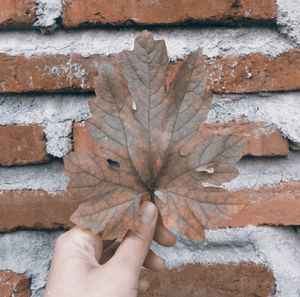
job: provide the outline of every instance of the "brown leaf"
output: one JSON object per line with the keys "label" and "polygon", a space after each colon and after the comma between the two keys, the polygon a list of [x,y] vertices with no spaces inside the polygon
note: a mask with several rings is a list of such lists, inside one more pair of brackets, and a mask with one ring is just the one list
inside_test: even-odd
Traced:
{"label": "brown leaf", "polygon": [[163,177],[155,193],[156,197],[155,201],[159,208],[162,216],[163,222],[166,227],[175,227],[190,238],[199,240],[204,239],[204,227],[212,228],[224,220],[230,218],[230,215],[240,210],[243,206],[243,201],[229,196],[229,192],[221,188],[213,187],[231,180],[237,176],[237,172],[233,165],[241,158],[242,144],[243,139],[238,136],[233,136],[224,137],[213,135],[201,143],[192,151],[177,162],[176,167],[177,170],[168,170]]}
{"label": "brown leaf", "polygon": [[[169,61],[165,44],[163,41],[154,41],[152,35],[148,32],[146,32],[136,39],[134,51],[124,51],[123,74],[126,80],[131,94],[133,98],[133,103],[136,108],[135,117],[137,121],[143,128],[143,142],[145,155],[141,161],[136,155],[132,157],[136,162],[135,166],[142,180],[152,188],[162,165],[163,161],[171,136],[172,129],[175,121],[174,114],[174,99],[166,94],[166,80],[168,64]],[[138,138],[138,143],[142,140]]]}
{"label": "brown leaf", "polygon": [[76,195],[77,199],[84,201],[74,213],[70,220],[83,228],[90,228],[94,234],[102,232],[105,239],[113,239],[119,236],[124,236],[128,229],[133,229],[138,218],[138,210],[141,202],[144,197],[147,190],[138,178],[134,169],[130,163],[123,159],[120,164],[120,170],[113,167],[110,159],[105,159],[105,151],[100,151],[96,153],[71,153],[65,157],[65,169],[70,179],[69,186],[69,190]]}
{"label": "brown leaf", "polygon": [[175,227],[191,239],[204,239],[204,228],[213,228],[243,207],[244,201],[231,197],[227,191],[219,186],[233,179],[238,173],[234,166],[242,156],[243,138],[235,135],[210,134],[198,131],[200,125],[204,122],[211,107],[212,96],[207,87],[207,76],[202,55],[199,51],[193,53],[182,63],[171,86],[167,88],[166,84],[167,72],[169,62],[164,41],[154,41],[151,33],[145,32],[135,40],[134,51],[125,51],[111,62],[101,63],[98,68],[98,76],[95,82],[96,97],[89,102],[92,115],[87,121],[87,127],[95,141],[99,143],[99,148],[90,152],[73,152],[65,157],[65,170],[70,180],[69,189],[80,201],[84,201],[71,217],[71,221],[83,228],[89,228],[95,233],[100,233],[106,239],[122,236],[130,229],[134,228],[139,218],[138,209],[142,200],[151,199],[158,207],[165,227]]}

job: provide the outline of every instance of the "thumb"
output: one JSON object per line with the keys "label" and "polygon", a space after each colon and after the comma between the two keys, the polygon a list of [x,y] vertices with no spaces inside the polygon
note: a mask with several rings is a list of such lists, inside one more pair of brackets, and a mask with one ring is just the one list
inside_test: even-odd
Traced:
{"label": "thumb", "polygon": [[158,216],[158,212],[156,207],[152,202],[147,201],[142,204],[141,209],[141,218],[138,226],[135,231],[129,231],[127,235],[118,249],[113,258],[113,261],[117,261],[118,265],[126,270],[126,272],[139,276],[141,268],[142,267],[151,245],[155,230]]}

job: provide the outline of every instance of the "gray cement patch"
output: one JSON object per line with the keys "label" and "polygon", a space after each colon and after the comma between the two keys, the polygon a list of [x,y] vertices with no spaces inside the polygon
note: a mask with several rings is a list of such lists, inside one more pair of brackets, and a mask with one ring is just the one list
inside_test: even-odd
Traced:
{"label": "gray cement patch", "polygon": [[49,232],[27,231],[19,231],[11,233],[0,234],[0,270],[10,270],[19,273],[23,273],[32,278],[32,297],[42,297],[42,291],[47,279],[48,269],[51,260],[56,239],[61,232]]}
{"label": "gray cement patch", "polygon": [[253,232],[253,238],[258,251],[261,253],[261,257],[264,257],[273,271],[276,280],[277,288],[276,297],[295,296],[300,296],[300,241],[296,234],[295,230],[292,228],[278,228],[264,227],[268,229],[262,229]]}

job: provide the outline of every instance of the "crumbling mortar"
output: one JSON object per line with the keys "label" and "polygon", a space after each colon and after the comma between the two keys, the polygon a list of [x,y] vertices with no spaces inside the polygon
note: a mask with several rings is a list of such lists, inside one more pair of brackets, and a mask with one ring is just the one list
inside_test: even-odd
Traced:
{"label": "crumbling mortar", "polygon": [[59,26],[60,20],[62,16],[63,2],[63,0],[36,0],[36,7],[37,5],[36,14],[36,20],[34,24],[34,27],[38,28],[42,33],[53,33]]}

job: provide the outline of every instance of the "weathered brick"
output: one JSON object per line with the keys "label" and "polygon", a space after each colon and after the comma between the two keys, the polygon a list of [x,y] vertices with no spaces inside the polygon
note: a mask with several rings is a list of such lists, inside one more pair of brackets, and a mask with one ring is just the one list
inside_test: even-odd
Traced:
{"label": "weathered brick", "polygon": [[23,274],[17,274],[13,272],[9,271],[0,271],[0,296],[3,297],[29,297],[31,296],[31,292],[30,285],[31,281]]}
{"label": "weathered brick", "polygon": [[3,166],[20,165],[41,163],[45,162],[49,160],[49,156],[47,153],[45,146],[45,136],[43,132],[43,127],[34,125],[30,126],[20,126],[12,125],[10,126],[0,126],[0,165]]}
{"label": "weathered brick", "polygon": [[91,64],[91,59],[86,59],[78,55],[73,55],[69,56],[63,55],[48,55],[27,57],[21,56],[15,57],[3,54],[0,57],[0,92],[5,93],[43,92],[57,92],[77,90],[90,91],[93,89],[93,78],[96,74],[96,69]]}
{"label": "weathered brick", "polygon": [[259,54],[254,54],[237,57],[238,56],[226,57],[218,57],[211,65],[210,73],[211,75],[211,88],[214,93],[249,93],[273,91],[279,91],[298,90],[300,87],[300,49],[295,49],[291,51],[274,58],[270,56]]}
{"label": "weathered brick", "polygon": [[276,289],[274,277],[271,271],[267,268],[261,265],[257,265],[249,263],[242,263],[238,264],[223,264],[205,265],[201,264],[181,266],[177,268],[160,272],[155,272],[148,270],[142,271],[142,278],[150,280],[150,287],[146,292],[141,294],[141,297],[183,297],[181,296],[198,297],[250,297],[255,296],[268,297],[274,294]]}
{"label": "weathered brick", "polygon": [[[20,191],[3,191],[0,195],[0,231],[6,231],[13,230],[19,227],[38,229],[42,228],[46,229],[64,227],[68,229],[71,225],[69,218],[80,203],[84,202],[84,197],[79,199],[71,196],[69,192],[64,191],[53,193],[48,193],[44,191],[36,191],[22,190]],[[227,227],[242,227],[249,224],[256,225],[300,225],[300,182],[291,182],[267,187],[262,187],[258,189],[254,189],[234,191],[230,194],[246,202],[246,206],[242,209],[230,219],[219,223],[218,227],[222,228]]]}
{"label": "weathered brick", "polygon": [[0,27],[20,27],[29,26],[33,24],[35,20],[35,10],[36,6],[34,0],[0,0]]}
{"label": "weathered brick", "polygon": [[63,15],[63,22],[66,27],[74,27],[86,24],[124,24],[133,23],[145,25],[158,24],[169,24],[180,23],[188,21],[197,22],[210,22],[236,20],[240,21],[244,19],[251,20],[272,20],[276,18],[276,4],[275,0],[223,0],[225,1],[213,0],[208,2],[205,0],[167,0],[163,1],[157,0],[152,1],[144,0],[106,0],[102,1],[92,0],[67,0],[65,4]]}
{"label": "weathered brick", "polygon": [[19,191],[5,191],[0,194],[0,231],[8,231],[13,230],[19,227],[26,228],[41,229],[39,228],[48,229],[52,228],[55,229],[61,227],[70,227],[69,218],[74,210],[76,209],[79,203],[78,201],[74,201],[69,193],[63,191],[52,194],[44,191],[38,191],[23,190]]}
{"label": "weathered brick", "polygon": [[231,193],[236,197],[243,197],[249,201],[249,204],[236,214],[229,220],[221,224],[220,227],[241,227],[249,224],[258,225],[281,225],[285,226],[292,225],[299,225],[300,219],[300,183],[296,182],[292,183],[284,183],[271,187],[262,187],[256,190],[242,190]]}
{"label": "weathered brick", "polygon": [[[11,56],[0,53],[0,93],[48,92],[78,91],[89,92],[94,90],[94,77],[97,75],[96,64],[110,59],[110,57],[98,56],[93,56],[86,58],[76,55],[64,56],[66,55],[47,55],[27,57],[21,56]],[[273,57],[261,54],[254,54],[242,56],[218,57],[214,59],[207,58],[207,69],[210,80],[209,85],[211,90],[216,93],[247,93],[273,91],[288,91],[300,89],[300,49],[295,49],[277,57]],[[168,83],[171,83],[181,62],[176,64],[170,64],[169,70]]]}

